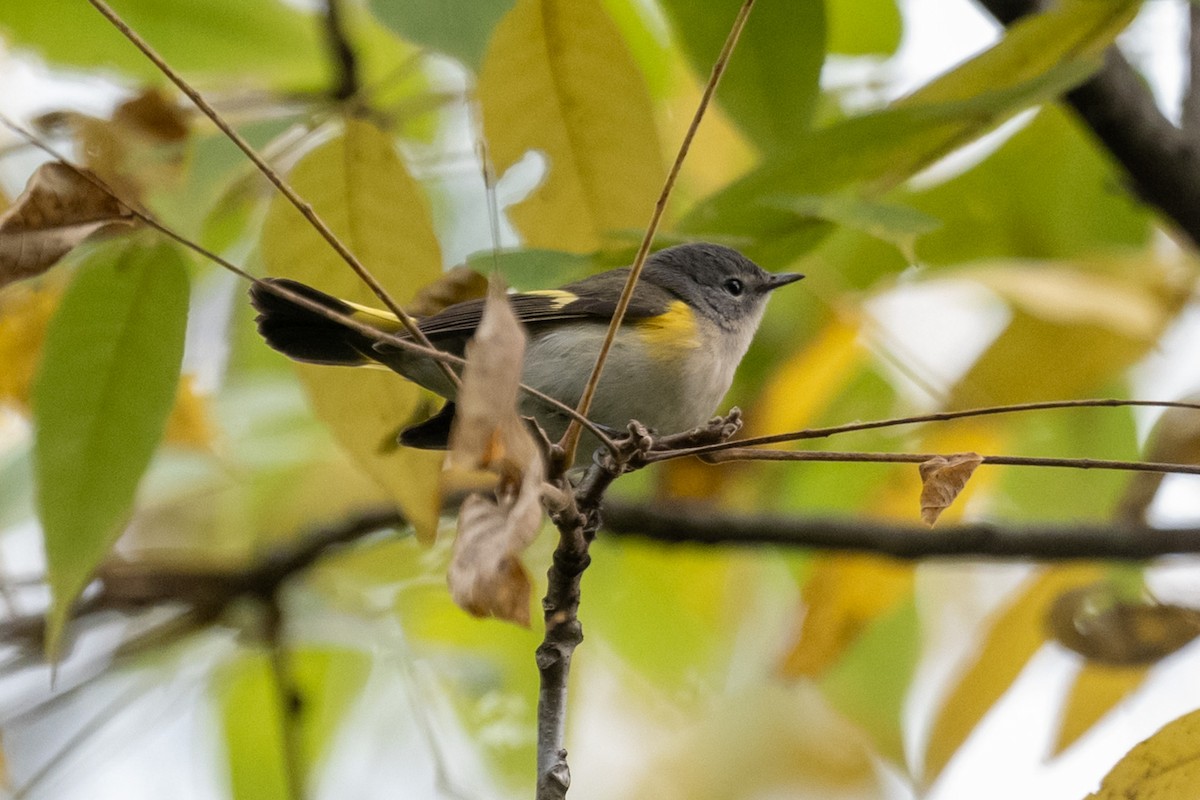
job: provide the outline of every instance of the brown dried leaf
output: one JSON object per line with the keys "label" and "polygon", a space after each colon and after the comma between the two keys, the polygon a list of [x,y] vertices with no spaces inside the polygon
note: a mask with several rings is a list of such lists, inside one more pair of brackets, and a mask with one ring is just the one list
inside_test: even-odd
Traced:
{"label": "brown dried leaf", "polygon": [[1113,586],[1102,582],[1063,593],[1054,603],[1048,617],[1050,632],[1059,643],[1091,660],[1105,664],[1122,666],[1154,663],[1177,651],[1200,636],[1200,613],[1180,606],[1160,604],[1148,599],[1130,599],[1119,596]]}
{"label": "brown dried leaf", "polygon": [[437,280],[421,289],[408,308],[409,313],[418,317],[431,316],[450,306],[462,302],[482,298],[487,294],[488,282],[485,276],[463,265],[459,265],[447,271]]}
{"label": "brown dried leaf", "polygon": [[948,457],[936,456],[921,464],[919,468],[923,486],[920,498],[922,520],[932,527],[943,511],[951,505],[961,492],[974,471],[982,462],[982,457],[976,453],[962,453]]}
{"label": "brown dried leaf", "polygon": [[110,194],[89,180],[83,171],[57,161],[40,166],[11,208],[0,216],[0,287],[15,281],[41,274],[72,249],[96,232],[133,225],[134,220],[131,211]]}
{"label": "brown dried leaf", "polygon": [[531,582],[518,556],[534,540],[541,523],[540,489],[544,474],[541,454],[517,412],[518,387],[524,358],[525,336],[498,282],[492,284],[479,328],[467,347],[467,354],[443,480],[443,494],[470,491],[460,509],[458,534],[447,578],[453,599],[466,610],[478,616],[494,616],[528,626]]}
{"label": "brown dried leaf", "polygon": [[[1200,411],[1187,408],[1169,408],[1164,411],[1149,434],[1142,458],[1149,461],[1185,464],[1200,464]],[[1164,473],[1139,472],[1131,475],[1116,512],[1117,519],[1131,523],[1145,524],[1147,511],[1154,500],[1165,476]],[[1186,402],[1200,402],[1200,394],[1192,394],[1180,399]]]}

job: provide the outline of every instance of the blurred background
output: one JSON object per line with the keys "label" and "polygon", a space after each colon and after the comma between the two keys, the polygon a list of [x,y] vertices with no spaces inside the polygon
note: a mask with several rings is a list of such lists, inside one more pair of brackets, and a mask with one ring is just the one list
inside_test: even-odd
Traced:
{"label": "blurred background", "polygon": [[[190,254],[182,371],[162,437],[114,546],[72,561],[84,599],[54,671],[41,660],[41,620],[75,550],[39,524],[38,487],[55,479],[34,464],[41,346],[76,275],[112,264],[119,241],[89,241],[43,275],[0,288],[0,605],[6,619],[0,713],[4,796],[34,798],[295,798],[284,753],[298,754],[307,797],[520,797],[532,794],[539,629],[470,617],[451,603],[444,580],[455,520],[436,516],[438,457],[386,447],[392,433],[438,406],[400,379],[292,365],[257,339],[243,280]],[[1136,194],[1122,168],[1058,95],[1091,74],[1114,37],[1165,118],[1188,129],[1189,3],[1069,2],[1010,32],[967,0],[760,0],[682,172],[658,241],[722,240],[772,270],[797,269],[809,278],[777,297],[726,402],[744,409],[750,435],[984,405],[1093,397],[1195,400],[1200,381],[1195,242]],[[895,561],[790,548],[668,545],[600,532],[582,588],[585,641],[575,656],[569,724],[573,798],[1082,798],[1135,743],[1200,704],[1196,568],[1186,557],[1139,565]],[[271,0],[124,0],[112,6],[294,184],[404,304],[447,269],[463,264],[520,288],[548,287],[629,262],[738,4],[729,0],[382,0],[306,3]],[[0,111],[181,233],[257,275],[290,275],[363,303],[373,298],[237,150],[84,0],[6,0],[0,10]],[[912,465],[671,461],[618,480],[612,495],[628,503],[692,502],[716,510],[917,522],[920,479]],[[828,449],[1197,461],[1200,430],[1186,413],[1115,408],[1059,410],[863,432],[829,441]],[[1122,472],[981,468],[946,520],[1191,525],[1200,517],[1194,477],[1134,478]],[[404,525],[328,551],[282,586],[277,612],[243,596],[205,617],[183,600],[115,610],[85,604],[130,575],[232,574],[366,510],[394,509],[440,536],[427,547]],[[47,153],[0,129],[0,210],[14,203]],[[539,597],[555,536],[550,525],[524,557]],[[275,680],[280,640],[300,704],[292,714]],[[489,195],[483,153],[497,179]]]}

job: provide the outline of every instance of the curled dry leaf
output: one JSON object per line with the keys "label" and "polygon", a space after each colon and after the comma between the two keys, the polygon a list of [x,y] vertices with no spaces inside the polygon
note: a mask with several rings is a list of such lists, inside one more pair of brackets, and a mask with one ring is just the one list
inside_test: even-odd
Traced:
{"label": "curled dry leaf", "polygon": [[959,495],[976,468],[982,463],[982,457],[976,453],[962,453],[947,457],[936,456],[921,464],[919,468],[923,486],[920,498],[922,520],[932,527],[944,510],[950,506]]}
{"label": "curled dry leaf", "polygon": [[537,535],[542,517],[540,497],[544,471],[541,454],[517,412],[517,400],[526,338],[499,284],[492,283],[480,325],[468,348],[443,480],[443,494],[468,493],[460,509],[458,534],[447,578],[455,602],[476,616],[494,616],[528,626],[531,582],[519,556]]}
{"label": "curled dry leaf", "polygon": [[484,297],[487,293],[488,281],[483,275],[468,267],[460,265],[445,272],[440,278],[421,289],[409,305],[408,312],[417,317],[431,316],[454,304]]}
{"label": "curled dry leaf", "polygon": [[24,192],[0,218],[0,287],[21,279],[41,274],[68,252],[97,232],[133,225],[134,219],[131,210],[90,179],[90,173],[59,162],[43,164],[31,177]]}
{"label": "curled dry leaf", "polygon": [[1095,662],[1118,666],[1153,664],[1180,649],[1200,636],[1200,613],[1180,606],[1161,604],[1149,599],[1120,597],[1112,585],[1099,583],[1064,592],[1053,604],[1047,619],[1051,634],[1060,644]]}

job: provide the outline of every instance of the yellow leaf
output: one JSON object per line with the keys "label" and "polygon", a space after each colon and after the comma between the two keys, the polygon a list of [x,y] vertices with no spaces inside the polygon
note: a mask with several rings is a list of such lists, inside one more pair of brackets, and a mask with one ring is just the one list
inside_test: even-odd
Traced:
{"label": "yellow leaf", "polygon": [[497,26],[485,56],[478,85],[485,130],[495,168],[502,173],[532,150],[541,153],[548,161],[545,181],[525,200],[508,211],[529,246],[589,252],[599,249],[606,234],[646,226],[665,177],[651,100],[641,75],[617,28],[597,0],[519,0]]}
{"label": "yellow leaf", "polygon": [[[441,275],[440,252],[425,199],[401,162],[388,135],[364,121],[348,120],[344,134],[309,153],[297,164],[290,178],[294,187],[401,304],[410,300],[420,288]],[[302,365],[296,365],[315,412],[359,466],[384,487],[410,521],[423,541],[431,541],[437,532],[436,495],[441,454],[401,449],[395,444],[395,434],[419,406],[420,389],[397,375],[386,371]],[[286,199],[274,199],[265,222],[261,249],[271,273],[294,278],[354,302],[379,302]]]}
{"label": "yellow leaf", "polygon": [[950,506],[963,490],[974,471],[982,462],[982,458],[978,453],[959,453],[950,457],[936,456],[919,465],[919,473],[923,484],[920,499],[921,517],[926,524],[933,526],[944,511]]}
{"label": "yellow leaf", "polygon": [[819,677],[836,662],[874,619],[888,611],[912,593],[913,571],[911,567],[888,559],[856,556],[831,556],[819,559],[802,592],[805,614],[797,640],[781,665],[781,672],[787,676]]}
{"label": "yellow leaf", "polygon": [[1087,800],[1190,800],[1195,797],[1200,781],[1200,711],[1193,711],[1167,724],[1153,735],[1130,750],[1105,777],[1098,792],[1088,795]]}
{"label": "yellow leaf", "polygon": [[8,404],[25,413],[29,411],[31,383],[37,368],[48,322],[54,314],[62,294],[62,281],[48,280],[41,282],[12,286],[0,292],[0,365],[0,404]]}
{"label": "yellow leaf", "polygon": [[171,444],[203,449],[211,447],[216,434],[215,428],[210,415],[208,397],[197,392],[194,376],[187,374],[181,375],[174,405],[167,421],[164,439]]}
{"label": "yellow leaf", "polygon": [[[955,408],[1077,396],[1120,375],[1154,346],[1191,291],[1170,275],[1166,266],[1141,259],[1135,262],[1072,264],[1053,262],[1038,264],[1021,263],[980,268],[969,275],[1011,303],[1013,319],[954,388],[947,406]],[[1039,369],[1030,369],[1031,364],[1046,365]]]}
{"label": "yellow leaf", "polygon": [[1054,747],[1054,755],[1062,752],[1089,730],[1107,713],[1142,684],[1150,667],[1149,665],[1115,666],[1090,662],[1086,662],[1074,681],[1070,690]]}
{"label": "yellow leaf", "polygon": [[1093,566],[1070,566],[1050,569],[1040,574],[1017,598],[998,614],[974,660],[959,678],[953,690],[946,697],[933,725],[925,755],[923,777],[927,785],[935,779],[986,713],[1006,691],[1046,640],[1046,620],[1052,605],[1064,591],[1098,580],[1104,573],[1104,568]]}
{"label": "yellow leaf", "polygon": [[748,418],[757,430],[776,432],[798,430],[810,425],[840,393],[857,372],[867,352],[859,341],[857,324],[838,318],[826,325],[810,344],[790,357],[774,371],[772,379]]}

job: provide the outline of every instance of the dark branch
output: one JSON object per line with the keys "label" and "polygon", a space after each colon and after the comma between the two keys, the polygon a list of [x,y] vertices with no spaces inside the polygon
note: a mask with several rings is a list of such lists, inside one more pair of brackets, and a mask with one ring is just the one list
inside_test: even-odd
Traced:
{"label": "dark branch", "polygon": [[360,84],[358,72],[357,59],[346,35],[341,14],[341,0],[325,0],[325,30],[335,72],[335,79],[331,95],[338,101],[344,101],[353,97],[358,93]]}
{"label": "dark branch", "polygon": [[[1172,124],[1159,110],[1151,93],[1137,73],[1116,49],[1112,47],[1106,55],[1104,66],[1095,76],[1066,95],[1066,99],[1125,169],[1138,196],[1170,218],[1197,246],[1200,242],[1200,143]],[[1007,26],[1038,8],[1035,0],[977,0],[1000,21]]]}
{"label": "dark branch", "polygon": [[757,546],[769,545],[882,555],[904,560],[940,558],[1029,560],[1048,561],[1097,560],[1142,561],[1166,555],[1200,554],[1200,528],[1158,529],[1119,524],[1043,525],[1022,526],[982,523],[941,526],[935,529],[880,520],[815,518],[729,514],[701,505],[634,505],[609,501],[603,508],[603,529],[611,534],[640,536],[662,542],[712,545]]}
{"label": "dark branch", "polygon": [[1189,5],[1189,31],[1187,56],[1188,60],[1188,81],[1182,101],[1181,118],[1181,127],[1194,137],[1200,129],[1200,5],[1192,1]]}

